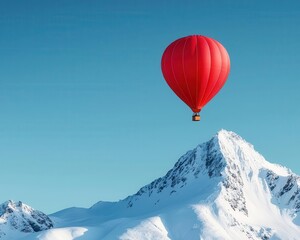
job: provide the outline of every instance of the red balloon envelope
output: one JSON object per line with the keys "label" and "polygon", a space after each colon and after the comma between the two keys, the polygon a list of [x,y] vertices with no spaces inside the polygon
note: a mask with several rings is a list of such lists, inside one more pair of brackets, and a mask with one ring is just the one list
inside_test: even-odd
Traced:
{"label": "red balloon envelope", "polygon": [[194,113],[193,120],[200,120],[199,111],[218,93],[225,83],[230,70],[230,61],[229,56],[225,48],[217,41],[211,38],[199,35],[193,35],[178,39],[169,45],[165,50],[162,57],[161,64],[163,75],[167,83],[177,96],[191,108]]}

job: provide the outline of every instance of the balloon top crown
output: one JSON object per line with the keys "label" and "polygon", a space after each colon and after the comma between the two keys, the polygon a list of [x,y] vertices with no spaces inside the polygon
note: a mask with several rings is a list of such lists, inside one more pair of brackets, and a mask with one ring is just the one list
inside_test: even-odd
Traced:
{"label": "balloon top crown", "polygon": [[211,37],[199,34],[191,34],[193,35],[188,35],[177,39],[174,41],[172,42],[175,42],[179,40],[190,39],[195,39],[193,40],[202,39],[210,39],[219,43],[220,43],[220,42]]}

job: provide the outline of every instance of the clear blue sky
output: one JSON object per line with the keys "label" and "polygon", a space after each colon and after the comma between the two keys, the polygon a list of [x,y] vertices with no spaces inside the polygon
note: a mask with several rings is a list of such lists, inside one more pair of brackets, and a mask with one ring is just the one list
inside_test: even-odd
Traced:
{"label": "clear blue sky", "polygon": [[[15,1],[5,0],[0,2],[0,157],[1,164],[0,202],[10,199],[20,200],[47,213],[73,206],[88,207],[100,200],[118,200],[136,192],[139,188],[167,172],[182,154],[211,137],[222,128],[236,132],[250,142],[270,161],[285,165],[300,175],[299,153],[300,117],[300,78],[300,1],[294,1],[179,1],[110,0],[104,1],[55,1]],[[175,39],[192,34],[201,34],[217,39],[226,47],[231,58],[231,72],[224,88],[203,110],[201,122],[192,122],[190,109],[176,97],[164,81],[160,68],[161,55],[166,46]]]}

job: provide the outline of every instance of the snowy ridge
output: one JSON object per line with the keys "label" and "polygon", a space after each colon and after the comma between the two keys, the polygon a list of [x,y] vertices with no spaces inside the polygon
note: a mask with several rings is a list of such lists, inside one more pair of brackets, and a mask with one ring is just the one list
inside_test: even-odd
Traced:
{"label": "snowy ridge", "polygon": [[233,132],[222,130],[209,141],[200,145],[183,155],[166,175],[141,188],[138,192],[118,202],[98,202],[89,209],[79,208],[65,209],[50,216],[55,223],[56,228],[28,235],[23,239],[30,240],[38,239],[43,240],[78,240],[113,240],[117,239],[124,240],[186,240],[205,240],[218,239],[222,240],[261,239],[266,240],[270,239],[299,240],[300,232],[300,219],[298,215],[300,208],[300,178],[287,168],[268,162],[255,150],[253,146]]}

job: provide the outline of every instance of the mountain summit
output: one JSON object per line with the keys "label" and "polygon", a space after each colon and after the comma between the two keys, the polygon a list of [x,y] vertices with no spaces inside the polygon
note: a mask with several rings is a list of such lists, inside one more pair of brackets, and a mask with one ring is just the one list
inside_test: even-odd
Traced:
{"label": "mountain summit", "polygon": [[53,224],[50,218],[42,212],[35,210],[29,206],[25,204],[20,201],[16,202],[9,200],[0,205],[0,239],[11,239],[18,236],[18,238],[24,234],[21,233],[28,233],[37,232],[49,229],[53,227]]}
{"label": "mountain summit", "polygon": [[61,211],[50,216],[55,223],[56,228],[44,231],[40,234],[31,234],[26,239],[54,240],[65,239],[94,240],[98,239],[107,240],[117,239],[124,240],[186,240],[203,240],[218,239],[222,240],[261,239],[281,239],[292,240],[300,239],[300,218],[298,213],[300,209],[300,178],[290,170],[279,165],[269,163],[256,151],[252,145],[233,132],[221,130],[210,140],[185,153],[166,175],[141,188],[138,192],[118,202],[98,202],[89,209],[79,208],[72,208]]}

